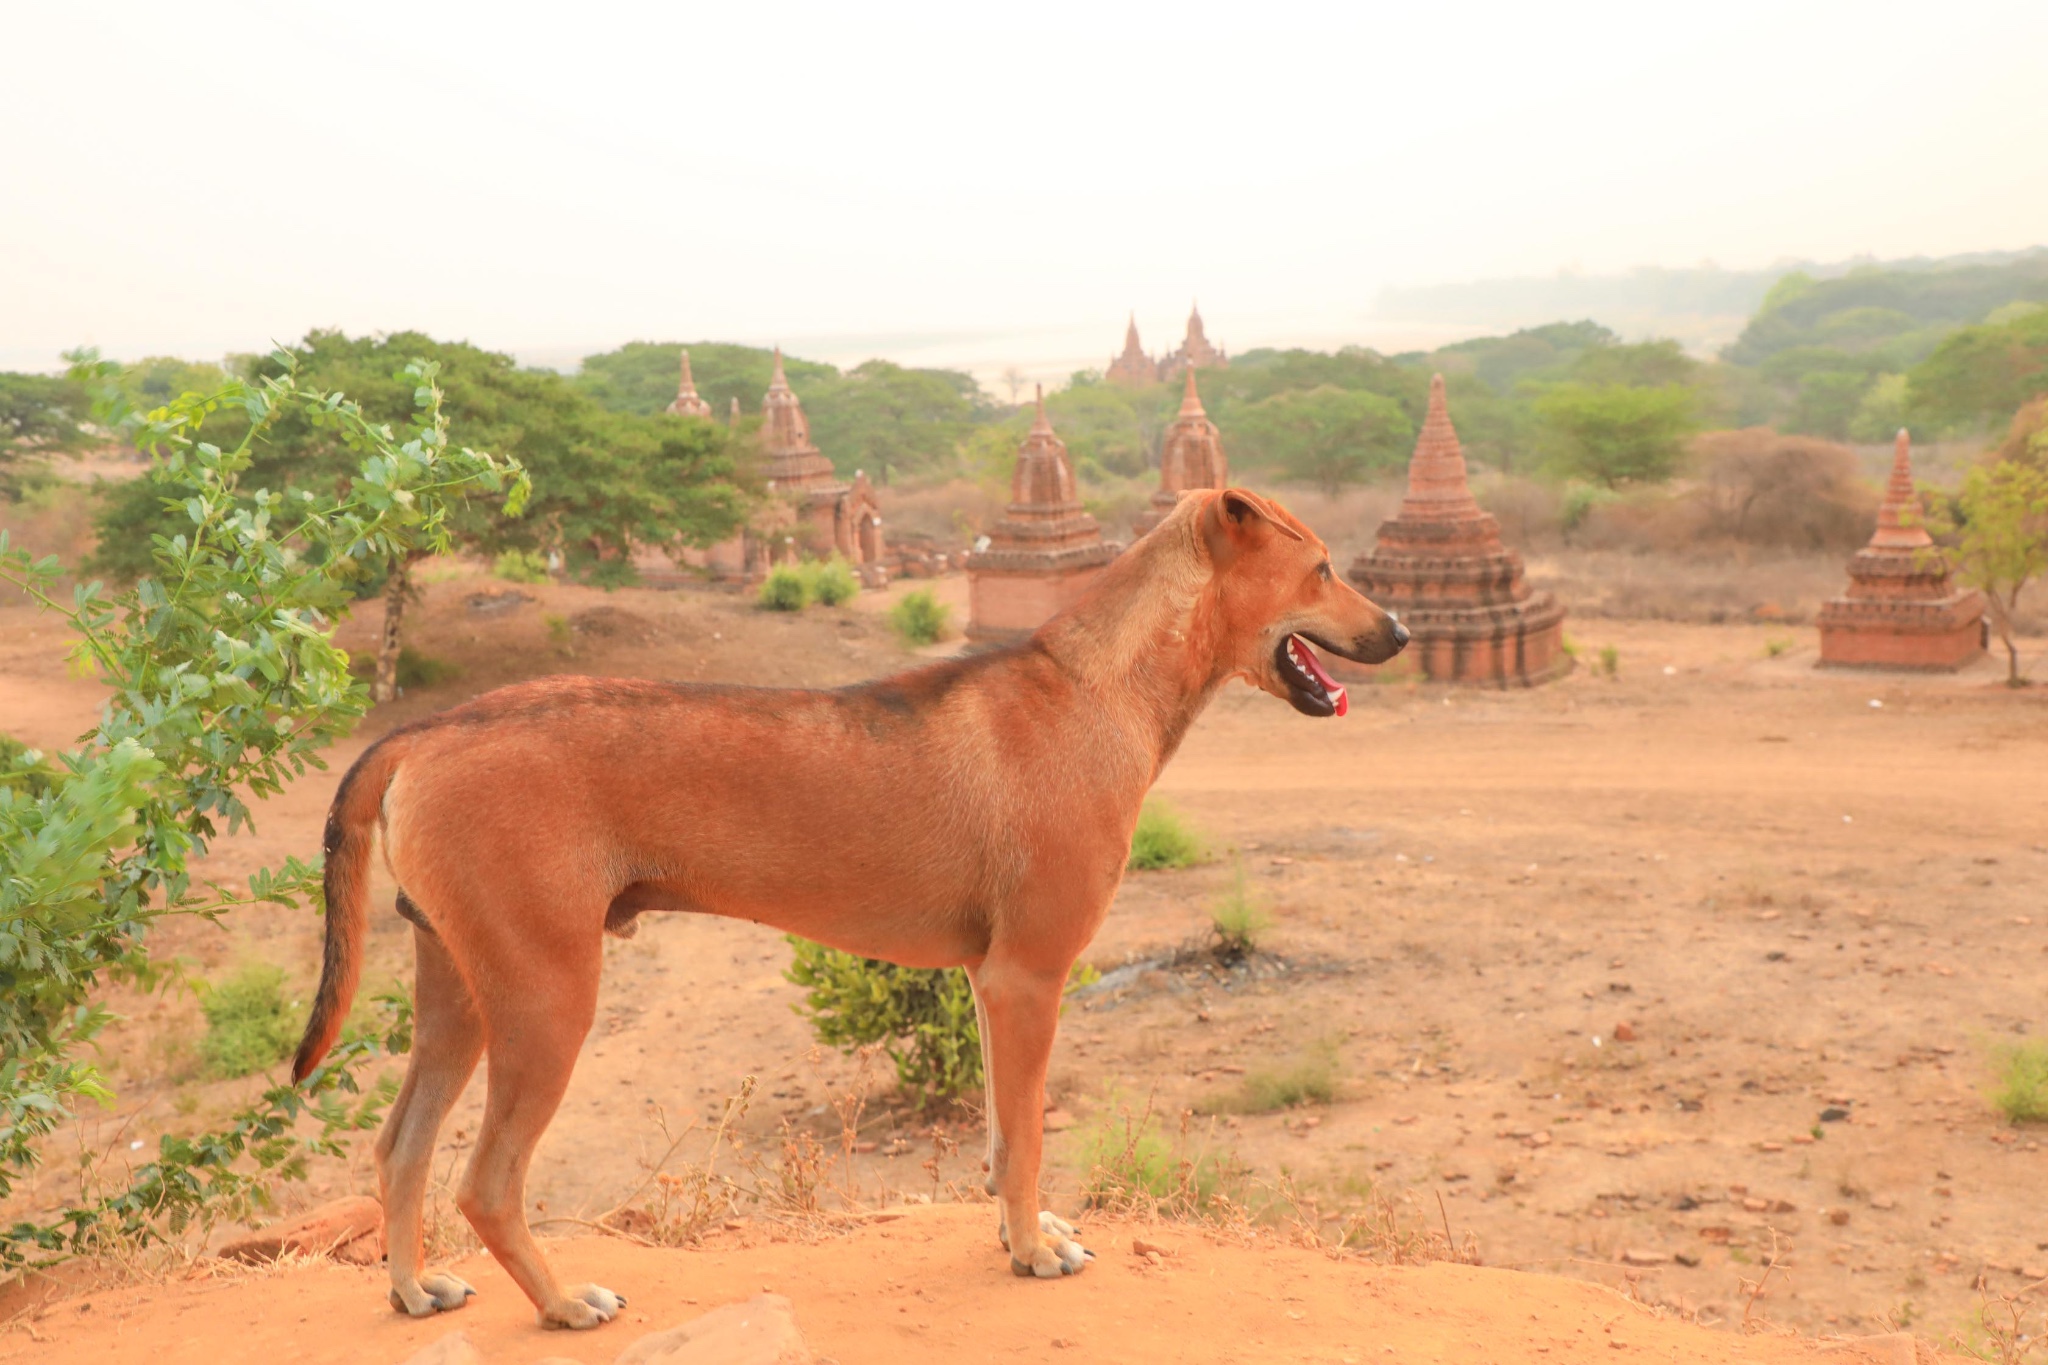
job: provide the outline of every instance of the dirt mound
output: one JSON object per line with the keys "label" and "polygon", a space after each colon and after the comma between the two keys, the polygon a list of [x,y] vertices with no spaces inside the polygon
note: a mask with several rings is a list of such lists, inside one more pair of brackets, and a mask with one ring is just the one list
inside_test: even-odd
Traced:
{"label": "dirt mound", "polygon": [[[1711,1331],[1657,1313],[1600,1286],[1542,1275],[1453,1265],[1381,1267],[1272,1243],[1219,1244],[1185,1227],[1100,1221],[1085,1230],[1099,1258],[1084,1276],[1054,1284],[1015,1280],[994,1240],[992,1208],[945,1205],[880,1216],[849,1236],[808,1243],[767,1241],[743,1229],[692,1252],[655,1249],[593,1236],[554,1242],[550,1254],[566,1279],[590,1278],[629,1296],[623,1319],[589,1335],[542,1332],[516,1289],[491,1260],[474,1256],[452,1267],[480,1290],[463,1312],[415,1322],[386,1307],[382,1270],[320,1263],[253,1276],[107,1291],[49,1306],[0,1351],[4,1360],[215,1365],[244,1361],[397,1363],[460,1327],[491,1365],[566,1357],[596,1364],[613,1360],[638,1338],[763,1291],[788,1295],[815,1354],[844,1364],[1031,1358],[1071,1349],[1099,1361],[1485,1361],[1497,1365],[1574,1361],[1815,1362],[1861,1365],[1899,1358],[1892,1342],[1871,1346]],[[1160,1257],[1133,1253],[1137,1237],[1169,1251]]]}

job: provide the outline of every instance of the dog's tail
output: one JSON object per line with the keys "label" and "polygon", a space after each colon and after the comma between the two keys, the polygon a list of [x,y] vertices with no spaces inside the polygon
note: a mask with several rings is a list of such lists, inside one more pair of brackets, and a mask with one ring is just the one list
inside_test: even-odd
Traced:
{"label": "dog's tail", "polygon": [[366,931],[369,864],[385,791],[407,747],[390,736],[369,748],[346,773],[330,808],[323,838],[325,919],[324,949],[321,978],[306,1029],[293,1063],[293,1082],[303,1081],[335,1043],[359,983],[362,941]]}

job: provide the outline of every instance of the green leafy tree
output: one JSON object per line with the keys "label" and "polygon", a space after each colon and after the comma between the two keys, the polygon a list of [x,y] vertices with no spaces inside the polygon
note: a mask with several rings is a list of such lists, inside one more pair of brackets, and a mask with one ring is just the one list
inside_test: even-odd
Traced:
{"label": "green leafy tree", "polygon": [[1550,387],[1535,398],[1534,409],[1551,462],[1565,476],[1583,478],[1612,489],[1622,484],[1656,482],[1668,478],[1682,459],[1686,441],[1698,428],[1696,393],[1680,383],[1651,387],[1571,382]]}
{"label": "green leafy tree", "polygon": [[951,467],[958,444],[988,409],[975,380],[965,372],[908,368],[873,359],[801,395],[810,419],[813,439],[844,475],[863,468],[885,482],[893,475],[927,473]]}
{"label": "green leafy tree", "polygon": [[1992,623],[2008,653],[2008,684],[2022,686],[2015,623],[2018,600],[2025,587],[2048,571],[2048,441],[2042,441],[2032,461],[2002,459],[1970,469],[1956,498],[1953,517],[1939,527],[1954,537],[1953,561],[1959,578],[1984,592]]}
{"label": "green leafy tree", "polygon": [[[157,491],[183,509],[183,522],[152,539],[153,569],[118,594],[86,583],[64,605],[52,595],[63,566],[0,543],[0,578],[60,617],[78,640],[74,657],[109,687],[96,728],[42,769],[40,783],[0,782],[0,1198],[36,1162],[40,1144],[79,1102],[108,1096],[104,1080],[82,1054],[110,1016],[90,995],[110,981],[150,985],[162,977],[148,950],[148,927],[169,913],[217,917],[243,905],[318,902],[320,869],[294,859],[252,877],[247,895],[190,876],[217,836],[251,823],[250,802],[281,791],[364,713],[369,700],[329,636],[362,577],[393,558],[447,545],[451,517],[469,495],[500,491],[513,512],[529,489],[518,466],[451,443],[432,364],[409,368],[418,415],[400,436],[341,396],[300,384],[286,355],[268,376],[181,398],[140,420],[125,412],[116,367],[81,352],[72,377],[100,389],[100,419],[125,428],[155,461]],[[335,1150],[338,1133],[374,1122],[378,1096],[350,1104],[354,1068],[380,1048],[402,1045],[404,1009],[382,1040],[347,1044],[299,1088],[275,1086],[223,1131],[198,1138],[164,1138],[129,1190],[68,1210],[53,1224],[20,1223],[0,1236],[0,1265],[91,1249],[110,1233],[133,1238],[261,1204],[271,1178],[299,1173],[311,1152]],[[243,484],[264,434],[299,417],[355,453],[355,471],[338,488],[250,489]],[[298,1136],[294,1126],[308,1114],[319,1119],[318,1136]]]}
{"label": "green leafy tree", "polygon": [[1908,371],[1908,404],[1916,420],[1944,426],[1960,426],[1992,420],[2048,391],[2048,306],[2022,312],[2001,323],[1962,328],[1942,341],[1926,359]]}
{"label": "green leafy tree", "polygon": [[1398,401],[1374,392],[1327,387],[1280,393],[1245,408],[1239,413],[1231,435],[1249,464],[1265,464],[1293,478],[1314,484],[1333,497],[1345,486],[1362,481],[1379,471],[1398,468],[1414,436],[1415,426]]}
{"label": "green leafy tree", "polygon": [[[676,396],[682,343],[633,342],[613,351],[585,357],[572,381],[577,388],[609,411],[646,416],[661,414]],[[711,405],[714,419],[725,421],[731,400],[737,398],[743,415],[756,416],[772,373],[772,350],[715,342],[688,342],[694,381],[700,395]],[[836,367],[785,355],[785,374],[808,408],[816,386],[839,378]]]}
{"label": "green leafy tree", "polygon": [[83,388],[72,379],[0,371],[0,499],[19,497],[23,471],[30,462],[52,454],[76,450],[87,444],[89,437],[83,426],[88,402]]}
{"label": "green leafy tree", "polygon": [[[351,394],[371,423],[402,424],[414,406],[416,386],[406,369],[415,357],[436,364],[448,416],[479,441],[522,462],[535,489],[521,516],[481,500],[451,506],[447,522],[449,543],[486,555],[560,552],[572,573],[603,583],[630,581],[634,548],[701,546],[720,540],[739,526],[748,503],[724,429],[705,421],[638,417],[606,410],[554,372],[521,369],[507,356],[410,332],[353,338],[339,332],[315,331],[295,346],[250,366],[258,382],[292,372],[304,386]],[[280,492],[308,490],[331,496],[353,479],[357,456],[345,433],[296,408],[277,414],[250,448],[246,483]],[[90,567],[121,581],[148,571],[150,538],[180,524],[186,511],[146,479],[108,489],[97,523],[100,543]],[[357,587],[383,595],[384,619],[371,690],[378,701],[394,697],[416,551],[374,566]],[[240,416],[230,409],[213,418],[226,440],[234,437]]]}

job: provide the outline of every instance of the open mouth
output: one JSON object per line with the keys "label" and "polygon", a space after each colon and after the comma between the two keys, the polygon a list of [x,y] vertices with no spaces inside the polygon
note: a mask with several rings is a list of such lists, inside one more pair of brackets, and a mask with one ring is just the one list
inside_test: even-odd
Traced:
{"label": "open mouth", "polygon": [[1348,710],[1346,691],[1325,669],[1311,646],[1299,636],[1290,634],[1283,639],[1276,650],[1276,662],[1280,678],[1288,688],[1288,700],[1301,713],[1315,717],[1344,716]]}

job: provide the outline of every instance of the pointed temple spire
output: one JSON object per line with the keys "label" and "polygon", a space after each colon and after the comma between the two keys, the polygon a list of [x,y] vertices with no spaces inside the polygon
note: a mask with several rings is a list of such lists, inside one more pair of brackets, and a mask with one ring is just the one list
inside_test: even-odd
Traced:
{"label": "pointed temple spire", "polygon": [[677,398],[665,409],[669,414],[702,417],[708,418],[711,414],[711,407],[699,394],[694,384],[691,369],[689,353],[686,347],[681,353],[680,377]]}
{"label": "pointed temple spire", "polygon": [[1181,492],[1207,488],[1221,489],[1228,485],[1228,464],[1216,425],[1208,419],[1197,390],[1195,367],[1186,369],[1184,393],[1178,416],[1163,434],[1160,463],[1161,483],[1146,507],[1131,523],[1135,532],[1142,537],[1170,513]]}
{"label": "pointed temple spire", "polygon": [[1034,420],[1018,451],[1012,482],[1012,496],[1004,515],[988,533],[986,546],[967,557],[970,604],[967,638],[979,642],[1022,638],[1078,598],[1082,590],[1123,547],[1103,539],[1097,521],[1083,508],[1067,449],[1050,424],[1041,384],[1036,391]]}
{"label": "pointed temple spire", "polygon": [[1920,506],[1913,479],[1910,455],[1910,438],[1906,429],[1901,428],[1895,437],[1894,460],[1886,491],[1878,512],[1875,532],[1869,544],[1872,548],[1916,549],[1930,547],[1934,542],[1921,523]]}
{"label": "pointed temple spire", "polygon": [[1409,466],[1408,487],[1401,514],[1402,519],[1434,521],[1470,520],[1481,512],[1470,490],[1462,447],[1448,413],[1443,376],[1433,373],[1426,416]]}
{"label": "pointed temple spire", "polygon": [[799,400],[787,381],[780,347],[775,348],[771,381],[763,399],[762,449],[767,457],[765,475],[779,488],[845,488],[838,482],[831,463],[812,442],[807,419]]}
{"label": "pointed temple spire", "polygon": [[1984,602],[1981,592],[1953,585],[1947,560],[1920,521],[1920,506],[1912,475],[1909,433],[1901,428],[1895,440],[1893,464],[1872,537],[1848,564],[1849,584],[1844,594],[1824,603],[1819,618],[1821,666],[1952,671],[1978,659],[1985,647]]}
{"label": "pointed temple spire", "polygon": [[1133,312],[1128,323],[1125,343],[1122,352],[1111,361],[1105,372],[1105,380],[1126,387],[1145,387],[1157,382],[1159,378],[1158,366],[1142,349]]}
{"label": "pointed temple spire", "polygon": [[1497,520],[1480,507],[1470,491],[1463,451],[1449,416],[1442,375],[1432,376],[1428,408],[1410,464],[1407,495],[1398,514],[1380,526],[1375,549],[1354,561],[1347,576],[1376,603],[1396,613],[1414,637],[1396,667],[1418,669],[1428,680],[1505,688],[1536,685],[1563,675],[1572,664],[1562,647],[1563,611],[1551,593],[1530,590],[1519,554],[1503,545]]}

